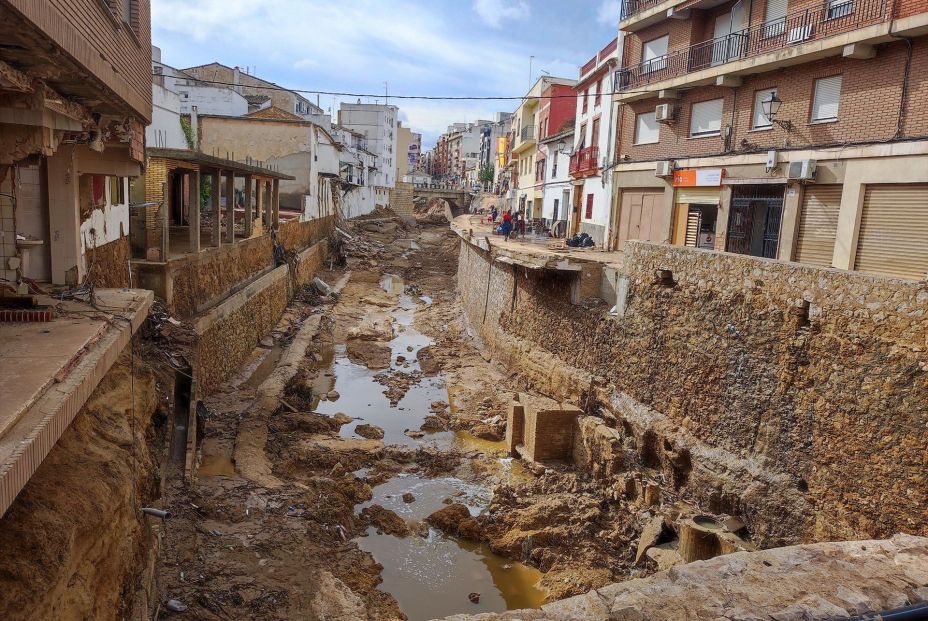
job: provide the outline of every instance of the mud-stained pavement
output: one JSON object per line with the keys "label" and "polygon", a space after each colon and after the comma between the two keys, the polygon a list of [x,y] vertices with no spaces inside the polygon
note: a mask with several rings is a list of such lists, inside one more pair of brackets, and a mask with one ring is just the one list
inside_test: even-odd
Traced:
{"label": "mud-stained pavement", "polygon": [[[159,578],[162,601],[174,599],[186,606],[185,619],[429,619],[454,614],[532,607],[628,576],[636,523],[627,511],[608,502],[606,493],[565,466],[527,469],[504,451],[505,408],[514,391],[525,391],[517,379],[485,357],[467,331],[454,295],[458,239],[442,225],[406,226],[387,212],[350,224],[346,266],[319,275],[336,293],[325,297],[309,286],[299,293],[272,336],[225,386],[204,402],[206,414],[197,480],[172,483],[166,500],[175,517],[169,522],[160,558]],[[160,618],[175,616],[163,608]]]}

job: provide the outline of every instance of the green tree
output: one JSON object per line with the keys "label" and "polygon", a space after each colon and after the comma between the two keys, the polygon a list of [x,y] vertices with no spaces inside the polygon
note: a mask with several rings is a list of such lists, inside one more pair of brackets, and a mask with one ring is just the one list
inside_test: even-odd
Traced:
{"label": "green tree", "polygon": [[493,165],[488,165],[481,168],[478,174],[478,181],[486,188],[493,184],[495,180],[495,169]]}

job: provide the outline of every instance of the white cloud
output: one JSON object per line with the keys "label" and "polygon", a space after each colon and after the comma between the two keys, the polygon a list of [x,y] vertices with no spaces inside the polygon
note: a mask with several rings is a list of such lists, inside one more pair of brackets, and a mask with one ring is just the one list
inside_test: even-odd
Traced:
{"label": "white cloud", "polygon": [[621,12],[621,0],[602,0],[598,9],[597,16],[597,21],[603,24],[611,26],[616,26],[620,18]]}
{"label": "white cloud", "polygon": [[527,3],[523,0],[474,0],[474,10],[483,21],[488,25],[494,28],[499,28],[504,20],[519,19],[527,17],[530,11]]}

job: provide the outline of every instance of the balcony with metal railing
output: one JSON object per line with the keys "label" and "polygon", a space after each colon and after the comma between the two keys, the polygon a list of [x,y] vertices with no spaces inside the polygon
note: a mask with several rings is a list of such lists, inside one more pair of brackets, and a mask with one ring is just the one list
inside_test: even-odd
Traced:
{"label": "balcony with metal railing", "polygon": [[795,46],[847,33],[889,20],[887,0],[829,0],[823,5],[789,14],[783,18],[755,25],[733,33],[670,52],[665,55],[620,69],[616,76],[618,91],[630,91],[715,67],[767,54]]}
{"label": "balcony with metal railing", "polygon": [[535,141],[535,127],[532,125],[528,125],[530,126],[523,127],[520,133],[520,140],[523,142]]}
{"label": "balcony with metal railing", "polygon": [[570,157],[569,172],[569,176],[579,177],[588,176],[597,172],[598,170],[599,149],[597,145],[580,149]]}

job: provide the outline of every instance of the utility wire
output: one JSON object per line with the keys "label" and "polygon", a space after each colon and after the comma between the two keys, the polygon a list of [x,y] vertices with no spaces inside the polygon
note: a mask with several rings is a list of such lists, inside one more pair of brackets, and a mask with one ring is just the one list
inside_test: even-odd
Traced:
{"label": "utility wire", "polygon": [[[290,92],[304,94],[312,94],[332,96],[382,99],[384,94],[368,93],[357,93],[326,91],[303,89],[287,88],[277,85],[247,85],[207,79],[175,77],[175,79],[183,80],[187,79],[206,84],[235,87],[243,87],[251,89],[259,89]],[[439,96],[417,95],[398,95],[392,94],[388,97],[395,99],[418,100],[445,100],[449,101],[484,100],[517,100],[521,101],[534,100],[542,100],[566,98],[575,99],[579,94],[552,95],[498,96]],[[644,94],[654,92],[645,90],[626,90],[624,91],[612,91],[599,93],[603,95]],[[173,77],[160,74],[151,74],[160,77]]]}

